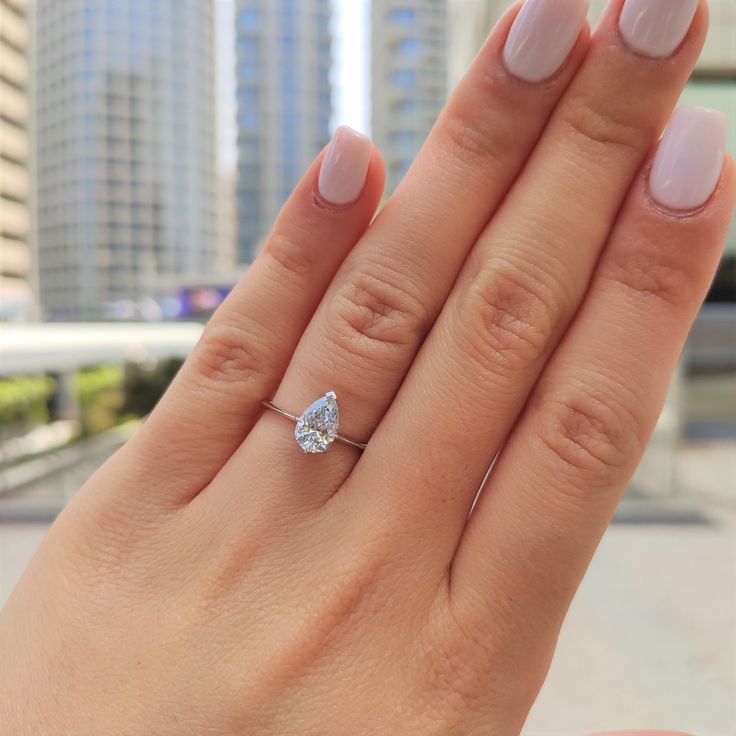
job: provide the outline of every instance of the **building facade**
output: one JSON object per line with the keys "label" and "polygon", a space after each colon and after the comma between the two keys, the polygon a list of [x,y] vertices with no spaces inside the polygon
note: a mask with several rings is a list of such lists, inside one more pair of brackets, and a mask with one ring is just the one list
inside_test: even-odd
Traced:
{"label": "building facade", "polygon": [[511,3],[506,0],[449,0],[448,84],[453,89],[465,73],[492,28]]}
{"label": "building facade", "polygon": [[171,283],[181,274],[209,274],[216,259],[216,230],[214,8],[207,0],[37,0],[35,94],[37,240],[41,307],[46,318],[54,321],[140,316],[141,305],[150,304],[162,280]]}
{"label": "building facade", "polygon": [[331,16],[330,0],[237,0],[235,17],[236,33],[237,136],[238,164],[236,195],[237,221],[237,259],[241,264],[252,261],[283,204],[314,157],[328,141],[332,106],[332,90],[330,76],[332,59],[330,26]]}
{"label": "building facade", "polygon": [[387,192],[393,191],[410,166],[445,103],[447,94],[447,29],[448,15],[447,0],[372,0],[371,27],[372,69],[372,131],[375,142],[384,156],[387,172]]}
{"label": "building facade", "polygon": [[26,0],[0,0],[0,321],[24,321],[34,316],[34,297],[30,241],[31,229],[30,218],[29,151],[28,131],[29,115],[28,92],[29,87],[28,48],[28,32]]}

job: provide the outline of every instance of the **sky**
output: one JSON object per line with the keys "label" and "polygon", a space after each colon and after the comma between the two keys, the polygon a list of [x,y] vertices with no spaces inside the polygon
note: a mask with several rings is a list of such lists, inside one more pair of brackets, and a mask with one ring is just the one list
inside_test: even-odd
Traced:
{"label": "sky", "polygon": [[[368,0],[332,0],[334,9],[333,26],[334,47],[333,82],[335,94],[332,128],[345,123],[366,134],[370,133],[368,97],[369,72],[368,67]],[[216,0],[218,131],[218,168],[225,172],[233,172],[236,166],[235,85],[234,0]]]}

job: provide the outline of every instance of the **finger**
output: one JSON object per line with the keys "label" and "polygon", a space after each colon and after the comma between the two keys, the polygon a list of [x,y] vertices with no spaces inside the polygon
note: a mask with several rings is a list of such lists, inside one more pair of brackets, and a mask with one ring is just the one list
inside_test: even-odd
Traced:
{"label": "finger", "polygon": [[[179,503],[197,493],[212,477],[242,441],[261,412],[260,401],[275,390],[302,333],[338,266],[369,225],[383,191],[384,173],[380,156],[368,139],[347,128],[339,128],[327,150],[312,164],[284,207],[256,260],[210,321],[193,352],[154,412],[107,470],[113,486],[130,493],[132,474],[142,483],[146,498],[157,504]],[[130,502],[139,504],[138,496]]]}
{"label": "finger", "polygon": [[506,612],[514,627],[523,628],[528,646],[551,645],[572,596],[655,425],[690,326],[713,278],[733,213],[736,189],[733,164],[726,165],[718,189],[704,208],[697,209],[710,196],[724,160],[726,122],[721,114],[692,108],[677,111],[656,156],[650,179],[642,175],[633,189],[600,262],[583,306],[534,390],[525,411],[500,454],[467,527],[452,567],[452,596],[457,604],[472,609],[474,621],[487,620],[494,593],[503,586]]}
{"label": "finger", "polygon": [[[577,309],[625,195],[676,102],[696,60],[705,36],[706,14],[703,7],[695,17],[690,33],[676,55],[665,62],[635,54],[622,42],[616,22],[622,1],[615,1],[593,36],[587,59],[559,105],[531,159],[477,245],[443,311],[388,414],[356,472],[355,482],[370,476],[380,491],[358,502],[358,516],[371,504],[384,505],[402,489],[414,489],[432,479],[426,494],[409,494],[402,506],[403,519],[392,521],[432,547],[423,558],[443,571],[457,544],[475,495],[491,461],[505,439],[551,353]],[[418,458],[416,464],[401,463],[404,457]],[[400,473],[388,475],[397,466]]]}
{"label": "finger", "polygon": [[[341,270],[300,343],[274,401],[295,414],[330,389],[336,392],[341,405],[341,431],[358,439],[368,437],[386,409],[445,298],[468,251],[522,167],[585,52],[588,28],[584,28],[585,0],[530,0],[527,8],[545,9],[527,37],[531,50],[546,41],[557,53],[544,55],[546,81],[537,85],[512,76],[503,64],[502,51],[516,9],[500,22],[449,102],[406,178]],[[318,489],[315,494],[299,494],[302,502],[321,502],[344,478],[356,460],[355,451],[338,444],[318,462],[303,455],[283,419],[268,413],[233,461],[232,476],[222,475],[223,486],[254,458],[271,474],[274,467],[289,486],[297,479],[301,487]],[[540,38],[557,17],[556,35]],[[512,68],[521,68],[520,55],[515,55]]]}

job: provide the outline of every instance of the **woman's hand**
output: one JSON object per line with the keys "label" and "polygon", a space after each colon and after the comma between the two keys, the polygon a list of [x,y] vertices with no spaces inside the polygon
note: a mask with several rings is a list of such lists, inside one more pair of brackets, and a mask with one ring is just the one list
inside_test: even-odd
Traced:
{"label": "woman's hand", "polygon": [[[505,15],[447,105],[410,172],[375,222],[370,223],[382,191],[382,163],[369,142],[344,128],[308,172],[286,205],[259,257],[216,315],[169,391],[139,433],[89,481],[60,516],[2,614],[0,632],[1,734],[267,736],[278,734],[518,734],[544,678],[565,611],[654,426],[686,335],[717,266],[734,201],[733,165],[724,156],[724,120],[715,113],[687,108],[676,113],[657,151],[658,138],[697,59],[706,31],[706,8],[689,0],[626,0],[613,0],[592,40],[585,24],[585,0],[533,0]],[[338,442],[324,455],[306,455],[294,442],[293,425],[260,404],[267,397],[294,414],[331,389],[339,396],[342,433],[369,443],[364,453]],[[495,455],[493,472],[474,507],[477,491]]]}

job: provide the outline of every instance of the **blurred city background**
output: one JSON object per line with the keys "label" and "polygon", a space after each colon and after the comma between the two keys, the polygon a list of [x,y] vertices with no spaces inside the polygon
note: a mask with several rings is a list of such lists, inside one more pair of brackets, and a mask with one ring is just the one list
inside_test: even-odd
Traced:
{"label": "blurred city background", "polygon": [[[445,100],[508,2],[501,0],[0,0],[0,606],[8,596],[50,523],[77,488],[132,432],[152,407],[198,337],[202,326],[255,256],[275,216],[299,177],[339,123],[347,123],[373,136],[387,163],[387,197],[408,169]],[[526,728],[529,734],[568,733],[627,726],[680,728],[701,734],[736,734],[736,226],[732,229],[719,273],[694,328],[653,441],[572,608],[549,679]],[[711,0],[711,30],[706,49],[682,99],[687,103],[719,108],[729,115],[731,151],[736,150],[736,1]],[[592,0],[591,21],[600,15],[604,0]]]}

